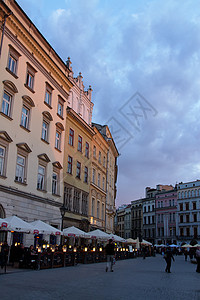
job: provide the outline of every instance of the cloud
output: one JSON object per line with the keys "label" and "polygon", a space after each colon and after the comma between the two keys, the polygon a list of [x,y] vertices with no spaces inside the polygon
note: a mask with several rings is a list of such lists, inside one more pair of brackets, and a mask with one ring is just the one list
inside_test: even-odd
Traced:
{"label": "cloud", "polygon": [[[196,0],[192,1],[184,1],[172,0],[164,1],[160,0],[148,1],[113,1],[83,0],[49,2],[47,13],[43,10],[48,1],[43,0],[38,8],[33,1],[18,1],[26,7],[35,24],[40,26],[43,34],[64,61],[70,55],[75,76],[81,70],[86,88],[92,84],[93,92],[94,111],[93,122],[106,123],[112,116],[129,131],[133,136],[120,151],[117,201],[117,205],[144,196],[144,191],[146,186],[154,187],[158,184],[175,184],[175,182],[196,180],[199,176],[199,166],[200,156],[198,148],[198,143],[200,135],[199,127],[200,89],[200,33],[200,2]],[[147,120],[142,119],[140,132],[136,131],[133,125],[119,111],[138,90],[155,109],[159,113],[154,117],[149,115]],[[28,3],[34,6],[34,9],[29,8]],[[40,19],[34,14],[35,9]]]}

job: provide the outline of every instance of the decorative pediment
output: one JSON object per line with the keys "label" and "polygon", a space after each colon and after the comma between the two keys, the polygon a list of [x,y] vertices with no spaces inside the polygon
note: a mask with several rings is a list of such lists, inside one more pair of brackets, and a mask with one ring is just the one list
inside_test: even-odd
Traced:
{"label": "decorative pediment", "polygon": [[60,162],[56,161],[52,163],[53,166],[59,169],[62,169],[62,164],[61,166]]}
{"label": "decorative pediment", "polygon": [[56,128],[57,127],[62,131],[64,131],[64,126],[59,122],[57,122],[56,124]]}
{"label": "decorative pediment", "polygon": [[45,117],[50,121],[54,120],[53,119],[50,113],[46,111],[45,111],[42,113],[44,117]]}
{"label": "decorative pediment", "polygon": [[47,154],[43,153],[43,154],[38,155],[38,158],[48,163],[49,161],[50,163],[50,160]]}
{"label": "decorative pediment", "polygon": [[23,96],[22,97],[22,98],[26,103],[32,107],[35,107],[35,105],[33,101],[29,96],[25,95]]}
{"label": "decorative pediment", "polygon": [[32,152],[32,151],[29,146],[25,143],[19,143],[15,145],[22,150],[26,151],[28,153]]}
{"label": "decorative pediment", "polygon": [[13,141],[6,131],[0,131],[0,139],[2,139],[10,143],[11,142]]}
{"label": "decorative pediment", "polygon": [[18,90],[14,83],[8,80],[4,80],[3,82],[4,86],[5,86],[9,89],[14,93],[18,93]]}

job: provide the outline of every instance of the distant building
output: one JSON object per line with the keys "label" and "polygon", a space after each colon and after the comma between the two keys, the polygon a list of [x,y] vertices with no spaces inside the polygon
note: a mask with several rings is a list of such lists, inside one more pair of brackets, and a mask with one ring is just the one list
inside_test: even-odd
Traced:
{"label": "distant building", "polygon": [[179,243],[192,241],[193,239],[200,241],[200,180],[184,183],[179,183],[177,186],[178,195],[177,202],[178,206],[177,211],[178,216],[177,233]]}
{"label": "distant building", "polygon": [[143,199],[138,199],[140,200],[131,201],[131,214],[132,218],[131,225],[132,223],[131,233],[131,237],[134,239],[138,238],[137,237],[141,238],[142,236],[143,217]]}
{"label": "distant building", "polygon": [[177,243],[176,231],[177,223],[177,192],[176,187],[175,189],[168,191],[164,191],[157,194],[156,195],[156,243],[159,244],[168,244]]}

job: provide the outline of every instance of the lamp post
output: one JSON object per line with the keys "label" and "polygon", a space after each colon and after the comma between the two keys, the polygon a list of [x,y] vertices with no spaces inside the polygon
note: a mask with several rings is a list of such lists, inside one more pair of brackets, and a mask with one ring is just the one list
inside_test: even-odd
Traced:
{"label": "lamp post", "polygon": [[[60,208],[61,215],[62,219],[61,224],[61,231],[63,231],[63,223],[66,209],[64,205],[63,204]],[[63,235],[61,235],[61,246],[63,243]]]}

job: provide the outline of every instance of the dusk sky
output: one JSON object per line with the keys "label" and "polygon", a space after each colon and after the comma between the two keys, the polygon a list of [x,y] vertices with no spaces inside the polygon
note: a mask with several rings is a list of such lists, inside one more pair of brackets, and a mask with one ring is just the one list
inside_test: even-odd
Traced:
{"label": "dusk sky", "polygon": [[90,84],[93,90],[92,100],[94,104],[93,122],[109,125],[120,154],[118,160],[119,170],[118,174],[116,206],[138,199],[145,196],[144,190],[146,186],[154,187],[158,184],[173,184],[200,179],[200,152],[199,148],[200,132],[200,1],[164,0],[112,0],[108,1],[104,0],[18,0],[17,2],[62,59],[66,62],[68,55],[71,59],[75,77],[81,71],[86,90]]}

